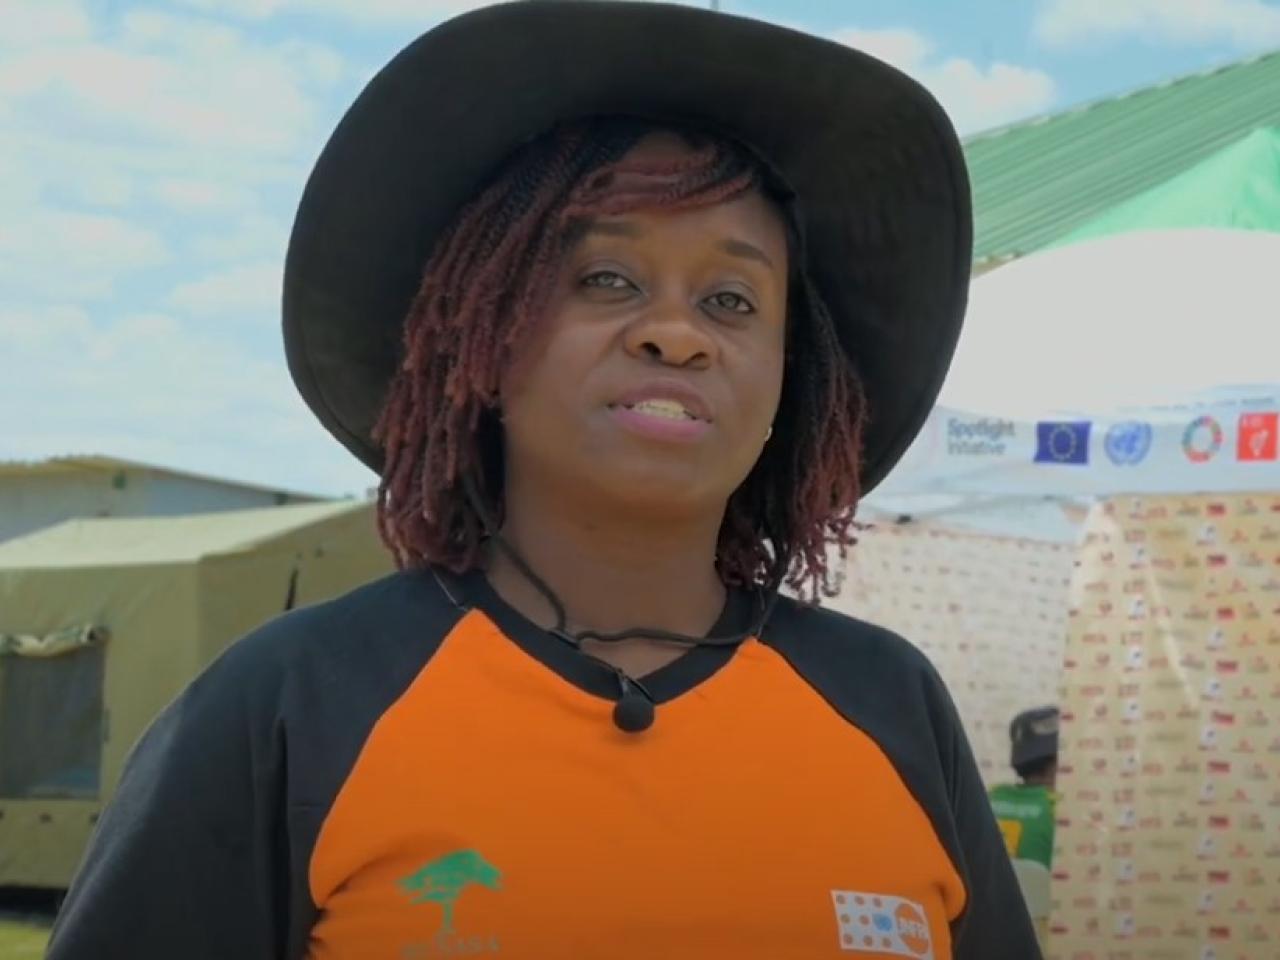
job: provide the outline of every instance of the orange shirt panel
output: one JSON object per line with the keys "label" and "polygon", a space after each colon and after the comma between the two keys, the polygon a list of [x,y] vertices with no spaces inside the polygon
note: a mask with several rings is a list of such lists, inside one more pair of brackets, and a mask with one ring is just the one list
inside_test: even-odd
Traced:
{"label": "orange shirt panel", "polygon": [[643,734],[625,734],[611,723],[612,704],[573,687],[501,634],[484,613],[468,612],[406,692],[377,722],[321,830],[311,862],[310,884],[321,915],[312,933],[311,960],[425,960],[439,956],[495,956],[511,958],[707,958],[951,958],[948,923],[964,909],[964,887],[927,818],[877,744],[834,711],[776,652],[751,640],[713,677],[659,708],[655,725]]}

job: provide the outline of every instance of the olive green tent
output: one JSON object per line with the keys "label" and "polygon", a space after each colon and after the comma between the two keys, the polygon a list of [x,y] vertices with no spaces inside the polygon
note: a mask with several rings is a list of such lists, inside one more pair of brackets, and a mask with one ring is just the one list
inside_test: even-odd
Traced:
{"label": "olive green tent", "polygon": [[74,871],[99,812],[117,784],[127,752],[155,715],[206,665],[237,638],[284,610],[332,597],[390,571],[391,559],[378,540],[370,504],[326,503],[169,518],[73,520],[0,544],[0,885],[65,887]]}

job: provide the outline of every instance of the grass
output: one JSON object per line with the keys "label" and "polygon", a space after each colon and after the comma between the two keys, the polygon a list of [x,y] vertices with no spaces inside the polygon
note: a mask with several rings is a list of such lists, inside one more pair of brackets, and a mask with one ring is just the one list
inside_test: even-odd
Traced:
{"label": "grass", "polygon": [[0,960],[39,960],[43,957],[48,935],[48,926],[0,918]]}

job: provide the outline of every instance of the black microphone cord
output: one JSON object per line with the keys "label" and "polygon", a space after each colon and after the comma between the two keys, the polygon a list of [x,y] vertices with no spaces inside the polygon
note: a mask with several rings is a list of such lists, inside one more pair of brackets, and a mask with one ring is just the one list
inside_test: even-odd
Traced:
{"label": "black microphone cord", "polygon": [[655,699],[644,685],[621,670],[581,649],[584,640],[610,644],[632,639],[647,639],[694,649],[699,647],[720,648],[736,647],[762,632],[772,613],[779,594],[777,586],[756,592],[760,612],[746,629],[728,636],[714,637],[698,637],[661,629],[640,627],[609,633],[592,630],[569,632],[565,609],[555,592],[532,568],[499,531],[470,477],[466,476],[463,481],[465,494],[480,520],[487,535],[549,604],[555,616],[555,625],[546,632],[611,670],[620,683],[620,698],[615,704],[614,721],[619,728],[628,732],[641,732],[653,724]]}

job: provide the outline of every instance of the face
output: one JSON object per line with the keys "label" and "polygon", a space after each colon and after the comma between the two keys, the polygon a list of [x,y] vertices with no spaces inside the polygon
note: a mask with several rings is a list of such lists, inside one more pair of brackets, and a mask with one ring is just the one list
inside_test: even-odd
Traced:
{"label": "face", "polygon": [[[728,497],[744,480],[761,453],[777,409],[782,382],[786,333],[787,241],[782,217],[763,196],[753,193],[726,203],[685,211],[642,211],[595,220],[561,260],[545,316],[506,378],[502,398],[508,482],[549,484],[571,496],[592,497],[646,513],[722,512]],[[662,152],[689,149],[673,138],[660,136],[643,141],[636,150]]]}

